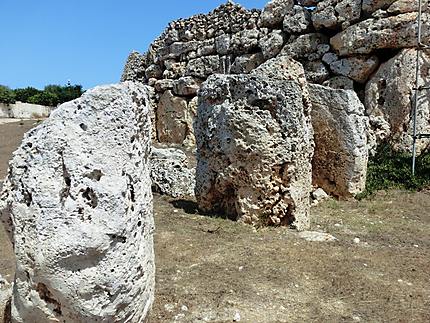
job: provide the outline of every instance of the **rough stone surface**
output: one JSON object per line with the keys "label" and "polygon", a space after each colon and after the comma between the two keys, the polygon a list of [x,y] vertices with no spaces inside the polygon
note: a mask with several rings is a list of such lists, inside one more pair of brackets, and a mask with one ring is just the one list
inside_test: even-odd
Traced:
{"label": "rough stone surface", "polygon": [[304,59],[309,60],[314,60],[322,57],[324,53],[319,52],[319,45],[328,44],[329,40],[328,37],[323,34],[319,33],[311,33],[309,34],[301,35],[292,40],[287,44],[284,47],[281,52],[281,55],[286,55],[290,56],[295,59],[302,60]]}
{"label": "rough stone surface", "polygon": [[364,116],[365,108],[354,92],[346,90],[337,90],[322,86],[309,84],[310,97],[312,101],[312,123],[315,134],[315,151],[313,159],[313,184],[331,195],[341,198],[347,198],[362,192],[365,188],[368,158],[367,134],[368,128],[368,118]]}
{"label": "rough stone surface", "polygon": [[[382,117],[390,126],[390,136],[388,139],[392,142],[392,147],[399,151],[410,151],[412,146],[412,109],[415,97],[413,89],[415,85],[416,50],[412,49],[404,49],[397,55],[385,63],[383,63],[379,69],[367,84],[365,102],[367,114],[376,117]],[[417,127],[419,133],[430,133],[430,91],[422,91],[419,97],[420,108],[417,117]],[[430,75],[427,67],[430,61],[430,54],[423,52],[420,57],[421,71],[419,81],[420,86],[428,83]],[[428,140],[418,140],[418,149],[419,152],[429,146]]]}
{"label": "rough stone surface", "polygon": [[169,90],[163,93],[161,97],[158,105],[156,121],[157,137],[161,142],[179,144],[183,143],[186,138],[192,134],[192,117],[191,112],[188,108],[187,100],[180,97],[174,96],[172,92]]}
{"label": "rough stone surface", "polygon": [[305,73],[307,80],[312,83],[320,84],[324,82],[328,77],[329,79],[330,74],[329,70],[323,62],[318,60],[319,61],[312,61],[308,62],[304,65]]}
{"label": "rough stone surface", "polygon": [[146,75],[145,77],[146,63],[146,55],[143,55],[138,52],[134,51],[129,55],[125,66],[123,72],[121,79],[122,82],[127,81],[138,81],[142,82],[145,81]]}
{"label": "rough stone surface", "polygon": [[14,284],[12,307],[13,322],[142,322],[150,310],[154,295],[154,271],[152,197],[149,173],[150,136],[149,103],[145,87],[128,82],[123,84],[100,87],[87,91],[81,98],[64,104],[54,111],[49,119],[27,133],[11,161],[1,209],[6,223],[12,228],[17,267]]}
{"label": "rough stone surface", "polygon": [[369,57],[365,56],[357,56],[344,58],[330,63],[330,68],[333,73],[337,75],[349,77],[351,79],[359,83],[365,83],[368,79],[371,74],[378,68],[379,64],[379,60],[377,56],[373,56]]}
{"label": "rough stone surface", "polygon": [[195,169],[189,168],[188,160],[186,154],[180,150],[175,148],[153,148],[150,161],[151,167],[151,177],[153,190],[159,193],[174,197],[189,196],[194,196],[195,180]]}
{"label": "rough stone surface", "polygon": [[336,76],[325,81],[322,85],[336,89],[353,90],[354,90],[354,84],[353,80],[349,79],[348,77],[340,76]]}
{"label": "rough stone surface", "polygon": [[12,294],[12,285],[10,284],[0,275],[0,321],[3,323],[9,323],[11,318],[10,317],[10,306]]}
{"label": "rough stone surface", "polygon": [[263,54],[261,53],[257,53],[255,54],[247,54],[237,57],[231,67],[231,68],[230,72],[234,74],[246,74],[250,72],[259,66],[265,60]]}
{"label": "rough stone surface", "polygon": [[[387,12],[391,14],[398,14],[412,12],[417,12],[419,7],[419,1],[417,0],[396,0],[387,10]],[[422,0],[422,9],[423,11],[427,11],[429,10],[428,3],[429,5],[428,0]]]}
{"label": "rough stone surface", "polygon": [[269,59],[275,57],[280,52],[283,47],[284,43],[284,33],[281,31],[273,31],[266,36],[260,39],[259,44],[259,46],[265,59]]}
{"label": "rough stone surface", "polygon": [[372,13],[380,9],[387,9],[392,3],[396,1],[397,0],[362,0],[362,10],[366,13]]}
{"label": "rough stone surface", "polygon": [[294,5],[294,0],[270,0],[263,10],[260,17],[259,24],[262,27],[274,27],[281,24],[286,14],[290,12]]}
{"label": "rough stone surface", "polygon": [[[392,49],[397,48],[412,47],[417,45],[417,13],[408,13],[380,19],[368,19],[357,24],[351,26],[344,31],[331,38],[330,42],[333,47],[341,56],[359,54],[368,54],[378,49]],[[423,42],[426,43],[430,40],[430,29],[428,25],[429,15],[425,12],[423,15]]]}
{"label": "rough stone surface", "polygon": [[325,28],[330,29],[337,29],[341,27],[343,29],[347,28],[349,25],[359,20],[361,12],[361,4],[362,0],[324,0],[318,2],[316,9],[312,13],[312,20],[314,27],[318,30]]}
{"label": "rough stone surface", "polygon": [[195,129],[196,133],[198,161],[196,179],[196,196],[200,208],[207,211],[221,211],[227,213],[231,218],[254,224],[294,225],[299,231],[309,227],[309,196],[311,188],[311,167],[310,162],[313,150],[312,129],[310,122],[310,109],[304,72],[300,64],[287,57],[281,57],[268,61],[249,75],[237,75],[233,76],[219,75],[212,76],[204,83],[199,95],[199,106]]}
{"label": "rough stone surface", "polygon": [[283,28],[285,32],[292,34],[298,34],[305,33],[309,31],[312,25],[311,16],[310,12],[305,8],[301,6],[295,5],[291,13],[286,15],[283,21]]}
{"label": "rough stone surface", "polygon": [[192,96],[196,95],[200,87],[200,82],[195,79],[191,77],[183,77],[173,82],[173,91],[176,95],[183,96]]}

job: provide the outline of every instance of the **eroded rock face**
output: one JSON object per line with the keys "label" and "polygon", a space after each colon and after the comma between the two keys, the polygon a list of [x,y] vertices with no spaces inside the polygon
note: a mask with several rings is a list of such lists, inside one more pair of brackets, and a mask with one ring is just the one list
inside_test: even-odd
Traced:
{"label": "eroded rock face", "polygon": [[153,148],[151,156],[151,177],[153,190],[160,193],[174,197],[187,196],[194,196],[195,180],[195,168],[190,168],[186,154],[181,150],[174,148]]}
{"label": "eroded rock face", "polygon": [[[383,118],[390,126],[390,131],[383,131],[390,137],[386,138],[391,142],[393,148],[399,151],[411,151],[413,127],[412,118],[412,109],[415,97],[414,95],[416,59],[417,54],[415,49],[404,49],[397,55],[382,65],[367,84],[365,102],[367,112],[370,116]],[[420,107],[417,116],[417,125],[418,133],[430,133],[430,91],[422,91],[419,97],[419,103]],[[429,53],[421,52],[420,59],[421,70],[419,82],[420,86],[427,84],[430,75],[427,67],[430,61]],[[428,147],[428,140],[418,140],[418,149],[419,152]],[[379,137],[379,142],[383,139]]]}
{"label": "eroded rock face", "polygon": [[291,11],[294,5],[294,0],[270,0],[263,10],[260,17],[259,24],[262,27],[273,27],[282,23],[285,15]]}
{"label": "eroded rock face", "polygon": [[5,221],[12,226],[17,265],[12,304],[13,322],[142,322],[148,315],[154,296],[154,272],[152,196],[149,173],[150,137],[149,101],[146,87],[129,82],[116,85],[98,87],[88,91],[79,99],[64,104],[54,111],[49,119],[26,134],[20,147],[14,154],[5,186],[4,214],[11,216]]}
{"label": "eroded rock face", "polygon": [[358,56],[354,57],[349,57],[340,59],[330,63],[330,68],[334,74],[347,77],[359,83],[365,83],[368,79],[371,74],[378,68],[379,64],[379,60],[377,56],[373,56],[369,57],[365,56]]}
{"label": "eroded rock face", "polygon": [[[331,38],[330,42],[332,46],[340,55],[367,54],[378,49],[388,49],[412,47],[417,45],[417,12],[412,13],[407,13],[380,19],[368,19],[351,26],[344,31]],[[429,42],[430,37],[430,30],[428,26],[429,14],[423,13],[423,43]]]}
{"label": "eroded rock face", "polygon": [[338,90],[318,85],[310,84],[309,89],[312,106],[312,123],[315,134],[315,151],[312,166],[313,184],[324,189],[328,193],[334,196],[343,198],[353,196],[362,192],[365,188],[368,158],[367,134],[368,128],[368,118],[364,116],[365,109],[355,93],[350,90]]}
{"label": "eroded rock face", "polygon": [[270,60],[248,75],[237,75],[233,76],[219,75],[212,76],[204,83],[199,95],[199,106],[195,129],[197,140],[197,150],[198,162],[196,178],[196,195],[200,208],[206,211],[225,211],[231,218],[254,224],[295,225],[300,231],[309,227],[309,196],[311,189],[311,158],[313,149],[312,130],[310,122],[310,108],[303,68],[288,56]]}
{"label": "eroded rock face", "polygon": [[345,29],[351,24],[355,22],[360,19],[361,10],[361,6],[362,0],[324,0],[318,2],[316,9],[312,13],[312,20],[314,27],[318,30],[323,28],[332,29],[336,29],[340,28]]}

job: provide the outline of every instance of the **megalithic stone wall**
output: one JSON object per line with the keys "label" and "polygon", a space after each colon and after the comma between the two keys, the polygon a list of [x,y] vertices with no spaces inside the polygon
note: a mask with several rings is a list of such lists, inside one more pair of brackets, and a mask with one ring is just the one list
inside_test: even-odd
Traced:
{"label": "megalithic stone wall", "polygon": [[[122,79],[143,82],[155,88],[154,130],[156,140],[167,143],[181,143],[186,146],[194,146],[194,134],[192,124],[194,118],[195,98],[201,83],[214,73],[229,74],[249,73],[269,59],[279,56],[288,55],[303,64],[308,82],[337,88],[354,90],[366,107],[366,112],[371,111],[375,105],[372,98],[366,99],[368,88],[375,88],[375,79],[368,84],[374,73],[402,49],[416,46],[417,24],[417,0],[271,0],[263,10],[248,10],[230,1],[206,15],[199,15],[171,22],[162,35],[153,42],[146,54],[132,53],[124,69]],[[371,114],[372,121],[370,130],[378,138],[378,142],[388,142],[397,150],[410,151],[410,140],[405,140],[405,128],[391,127],[391,121],[384,118],[394,114],[406,115],[410,119],[411,105],[405,111],[403,106],[393,106],[391,112],[375,116]],[[423,41],[427,44],[430,40],[428,0],[423,0]],[[406,88],[411,92],[414,85],[387,80],[392,92],[404,93]],[[430,127],[430,119],[424,106],[419,128]],[[414,68],[410,63],[399,67],[405,75],[414,75]],[[421,151],[429,146],[429,141],[420,143]],[[183,89],[184,84],[188,84],[187,90]]]}
{"label": "megalithic stone wall", "polygon": [[206,211],[224,212],[232,219],[256,225],[294,225],[299,231],[309,228],[309,217],[311,182],[311,160],[313,152],[313,133],[310,119],[311,107],[304,73],[302,65],[287,57],[268,61],[251,74],[231,75],[213,75],[204,83],[199,95],[199,104],[196,125],[197,153],[196,196],[200,208]]}
{"label": "megalithic stone wall", "polygon": [[71,322],[141,322],[145,320],[152,305],[154,294],[154,265],[153,234],[154,228],[149,160],[151,150],[148,88],[142,85],[127,82],[118,85],[104,86],[87,91],[81,98],[62,105],[52,113],[50,118],[26,134],[21,145],[12,158],[3,195],[3,217],[12,232],[17,264],[14,285],[12,307],[13,321],[22,323]]}

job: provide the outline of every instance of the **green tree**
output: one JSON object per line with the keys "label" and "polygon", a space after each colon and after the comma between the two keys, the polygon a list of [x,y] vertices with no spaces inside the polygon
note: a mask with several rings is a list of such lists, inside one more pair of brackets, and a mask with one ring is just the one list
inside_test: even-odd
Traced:
{"label": "green tree", "polygon": [[27,102],[28,102],[29,98],[43,92],[33,87],[27,87],[25,88],[15,89],[14,92],[16,101]]}
{"label": "green tree", "polygon": [[58,96],[54,93],[43,91],[33,96],[28,99],[28,103],[43,105],[48,106],[57,106],[59,100]]}
{"label": "green tree", "polygon": [[0,85],[0,103],[11,104],[15,103],[15,95],[13,91],[8,87],[6,86]]}

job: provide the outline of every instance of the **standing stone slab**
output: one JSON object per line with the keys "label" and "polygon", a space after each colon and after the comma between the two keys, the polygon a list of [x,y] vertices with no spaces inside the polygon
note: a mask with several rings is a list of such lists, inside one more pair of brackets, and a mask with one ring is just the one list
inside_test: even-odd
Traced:
{"label": "standing stone slab", "polygon": [[286,225],[292,224],[300,230],[308,229],[309,225],[309,196],[311,189],[311,159],[313,150],[312,127],[310,123],[310,105],[304,73],[302,66],[290,58],[285,56],[267,62],[248,75],[213,75],[204,83],[199,95],[198,114],[195,127],[197,146],[196,196],[200,208],[206,211],[226,212],[230,218],[257,225],[264,224]]}
{"label": "standing stone slab", "polygon": [[[412,144],[413,124],[413,117],[412,108],[414,104],[415,97],[414,92],[416,73],[415,74],[417,53],[416,49],[403,49],[394,57],[381,65],[380,67],[366,85],[365,98],[366,111],[369,116],[383,118],[390,126],[390,131],[386,133],[391,146],[396,150],[406,152],[411,151]],[[418,133],[430,133],[430,91],[426,90],[420,92],[419,101],[419,110],[417,114],[417,127]],[[427,84],[430,77],[430,73],[427,67],[430,62],[430,53],[425,51],[421,51],[419,58],[421,68],[419,76],[419,86],[423,86]],[[429,141],[424,139],[417,142],[417,149],[419,153],[429,147]]]}
{"label": "standing stone slab", "polygon": [[14,285],[12,308],[13,321],[25,323],[66,322],[141,322],[145,320],[153,302],[154,284],[153,221],[151,183],[149,175],[150,136],[149,101],[146,87],[127,82],[116,85],[100,87],[87,91],[81,98],[64,104],[54,111],[49,119],[26,134],[20,147],[14,154],[5,186],[7,222],[12,225],[17,267]]}
{"label": "standing stone slab", "polygon": [[368,125],[368,118],[364,116],[364,107],[353,90],[339,90],[318,85],[310,84],[309,89],[312,106],[312,123],[315,134],[315,151],[313,159],[313,184],[322,188],[328,193],[337,197],[345,198],[360,194],[365,188],[368,159],[367,137]]}

